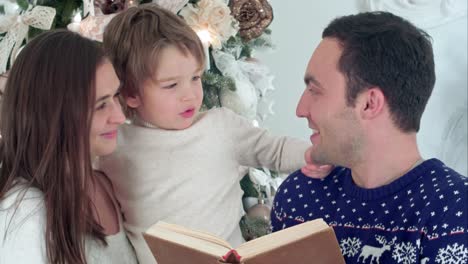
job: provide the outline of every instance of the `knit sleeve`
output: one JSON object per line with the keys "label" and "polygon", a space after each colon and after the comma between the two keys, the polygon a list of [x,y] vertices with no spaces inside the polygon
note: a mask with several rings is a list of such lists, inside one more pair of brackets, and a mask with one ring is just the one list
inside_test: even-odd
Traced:
{"label": "knit sleeve", "polygon": [[304,155],[305,151],[311,144],[305,141],[284,136],[281,137],[272,135],[270,132],[263,128],[256,127],[248,120],[238,115],[227,109],[222,109],[222,115],[227,127],[226,128],[227,133],[229,133],[231,142],[237,159],[241,165],[252,167],[266,167],[270,169],[286,173],[292,172],[305,165]]}
{"label": "knit sleeve", "polygon": [[[45,240],[45,226],[46,216],[42,198],[38,198],[38,196],[32,196],[29,190],[21,202],[18,207],[13,204],[4,210],[5,201],[0,201],[0,263],[13,263],[17,264],[42,263],[47,263]],[[13,195],[15,200],[18,195]],[[6,199],[14,198],[10,196]]]}
{"label": "knit sleeve", "polygon": [[284,216],[282,212],[283,208],[282,202],[284,201],[283,194],[284,190],[283,189],[285,186],[284,182],[279,188],[278,191],[275,196],[272,206],[270,217],[272,232],[275,232],[280,230],[283,229],[284,220]]}
{"label": "knit sleeve", "polygon": [[[305,177],[304,176],[299,169],[286,178],[283,182],[278,189],[273,202],[272,207],[270,218],[271,222],[272,231],[275,232],[298,224],[302,223],[304,219],[303,216],[301,219],[293,218],[291,214],[291,206],[296,206],[299,204],[303,207],[302,201],[293,200],[291,197],[297,197],[296,188],[293,188],[292,181],[295,181],[299,178]],[[303,213],[298,212],[299,217]]]}

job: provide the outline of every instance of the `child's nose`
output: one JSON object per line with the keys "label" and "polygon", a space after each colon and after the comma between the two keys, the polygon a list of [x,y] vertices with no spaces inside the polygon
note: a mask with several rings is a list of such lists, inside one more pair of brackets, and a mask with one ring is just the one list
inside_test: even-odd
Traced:
{"label": "child's nose", "polygon": [[192,100],[196,98],[196,92],[194,88],[190,86],[189,86],[185,88],[182,95],[182,100],[185,101]]}

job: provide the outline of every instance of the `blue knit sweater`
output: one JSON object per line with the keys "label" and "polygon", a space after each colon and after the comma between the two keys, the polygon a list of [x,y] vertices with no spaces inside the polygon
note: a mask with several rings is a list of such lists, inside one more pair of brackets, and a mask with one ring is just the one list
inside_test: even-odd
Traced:
{"label": "blue knit sweater", "polygon": [[313,219],[323,218],[334,230],[346,263],[417,263],[466,264],[468,260],[468,205],[467,201],[468,189],[468,178],[459,174],[435,158],[424,162],[390,184],[374,189],[364,189],[355,185],[352,179],[350,169],[337,167],[323,180],[312,179],[297,171],[289,176],[279,188],[274,201],[271,216],[273,232]]}

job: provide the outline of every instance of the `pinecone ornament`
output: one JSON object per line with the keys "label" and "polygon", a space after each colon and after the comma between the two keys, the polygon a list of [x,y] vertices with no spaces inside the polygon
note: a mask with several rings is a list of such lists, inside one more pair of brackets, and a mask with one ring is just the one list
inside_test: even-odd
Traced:
{"label": "pinecone ornament", "polygon": [[230,0],[229,5],[233,16],[239,23],[239,33],[244,41],[249,41],[260,36],[268,25],[272,22],[273,18],[273,11],[271,6],[267,0]]}

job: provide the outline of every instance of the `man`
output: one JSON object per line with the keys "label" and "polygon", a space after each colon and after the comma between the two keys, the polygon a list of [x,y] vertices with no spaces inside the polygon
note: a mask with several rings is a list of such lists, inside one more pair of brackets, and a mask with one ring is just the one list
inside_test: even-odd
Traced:
{"label": "man", "polygon": [[418,150],[416,136],[420,126],[420,120],[435,83],[433,53],[429,35],[400,17],[384,12],[372,12],[336,18],[323,32],[321,41],[309,61],[304,78],[306,87],[297,107],[297,116],[306,118],[313,132],[310,138],[313,144],[306,154],[308,160],[320,164],[337,164],[328,177],[322,180],[307,178],[299,171],[290,175],[280,187],[274,201],[271,215],[273,232],[316,218],[323,218],[329,225],[333,226],[343,254],[347,263],[468,263],[467,206],[468,179],[449,168],[437,159],[423,160]]}

